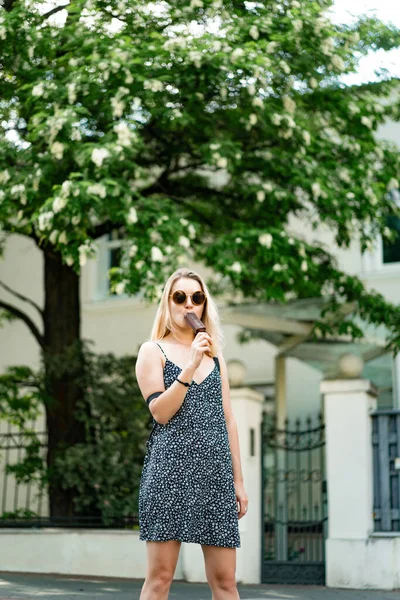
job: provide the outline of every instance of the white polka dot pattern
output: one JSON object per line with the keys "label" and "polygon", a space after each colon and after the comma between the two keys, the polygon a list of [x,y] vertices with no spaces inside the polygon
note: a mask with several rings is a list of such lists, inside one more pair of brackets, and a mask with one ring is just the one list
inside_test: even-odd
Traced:
{"label": "white polka dot pattern", "polygon": [[[218,546],[240,548],[237,507],[233,477],[232,460],[222,401],[222,385],[216,362],[213,371],[199,384],[195,383],[189,387],[183,404],[166,425],[154,423],[147,445],[140,485],[139,508],[140,540],[163,541],[172,540]],[[167,358],[164,369],[164,381],[166,390],[174,381],[182,370]]]}

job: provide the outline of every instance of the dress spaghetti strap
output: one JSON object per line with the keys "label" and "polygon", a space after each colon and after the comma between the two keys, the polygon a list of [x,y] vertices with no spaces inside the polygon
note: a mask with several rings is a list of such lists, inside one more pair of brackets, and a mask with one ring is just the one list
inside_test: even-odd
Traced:
{"label": "dress spaghetti strap", "polygon": [[158,346],[162,352],[165,358],[167,359],[167,357],[163,349],[162,348],[158,343],[159,342],[155,342]]}

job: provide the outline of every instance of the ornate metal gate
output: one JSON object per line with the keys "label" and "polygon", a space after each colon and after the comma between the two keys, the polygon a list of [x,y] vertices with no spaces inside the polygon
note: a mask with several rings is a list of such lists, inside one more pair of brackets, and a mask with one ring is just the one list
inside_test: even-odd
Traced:
{"label": "ornate metal gate", "polygon": [[287,420],[283,429],[278,429],[274,418],[265,413],[262,425],[262,505],[263,523],[262,546],[262,582],[284,584],[325,584],[325,542],[327,526],[327,502],[325,472],[325,428],[320,414],[315,425],[309,417],[303,429],[299,418],[291,429]]}

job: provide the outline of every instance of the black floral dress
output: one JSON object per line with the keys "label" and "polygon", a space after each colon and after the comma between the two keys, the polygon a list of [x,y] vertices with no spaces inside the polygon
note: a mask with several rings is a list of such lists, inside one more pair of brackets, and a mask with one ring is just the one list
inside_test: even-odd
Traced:
{"label": "black floral dress", "polygon": [[[235,548],[240,548],[237,505],[233,477],[232,460],[222,400],[222,389],[218,359],[214,358],[215,363],[213,371],[199,384],[195,382],[189,387],[183,403],[175,415],[164,426],[155,421],[147,445],[140,485],[139,506],[140,540],[159,541],[176,540],[184,542]],[[172,384],[182,370],[167,358],[163,350],[159,345],[165,357],[164,380],[166,390]]]}

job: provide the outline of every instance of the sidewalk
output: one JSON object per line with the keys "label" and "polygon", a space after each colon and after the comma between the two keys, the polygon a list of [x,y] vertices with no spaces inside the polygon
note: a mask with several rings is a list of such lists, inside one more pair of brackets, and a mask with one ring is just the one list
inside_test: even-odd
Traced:
{"label": "sidewalk", "polygon": [[[42,598],[46,600],[138,600],[142,584],[141,580],[104,579],[96,577],[89,578],[46,575],[4,573],[0,572],[0,600],[13,600]],[[256,600],[260,599],[269,600],[399,600],[400,595],[399,591],[390,592],[376,591],[361,591],[339,590],[313,586],[278,586],[264,585],[258,586],[238,586],[241,600]],[[207,584],[192,584],[181,582],[173,582],[168,600],[211,600],[211,592]]]}

